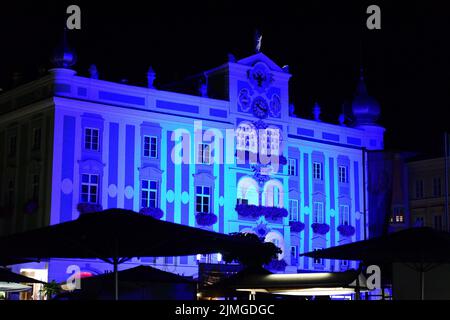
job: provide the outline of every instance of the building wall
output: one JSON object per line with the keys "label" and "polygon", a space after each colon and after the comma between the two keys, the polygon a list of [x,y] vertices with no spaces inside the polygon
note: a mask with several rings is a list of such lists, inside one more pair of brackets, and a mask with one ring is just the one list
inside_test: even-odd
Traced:
{"label": "building wall", "polygon": [[[288,81],[290,76],[264,55],[258,54],[234,63],[228,63],[211,74],[217,83],[226,83],[229,101],[136,87],[76,76],[71,70],[57,69],[52,71],[54,109],[44,116],[45,130],[54,134],[46,136],[46,151],[43,160],[47,169],[45,176],[52,182],[44,190],[49,206],[40,208],[42,224],[54,224],[76,219],[79,215],[77,207],[82,200],[82,174],[94,174],[99,176],[98,202],[104,208],[123,208],[139,211],[142,207],[142,179],[157,180],[158,192],[157,206],[164,212],[163,220],[201,228],[196,221],[196,186],[208,186],[211,191],[210,211],[219,217],[217,223],[205,228],[218,232],[254,232],[279,245],[283,251],[280,257],[288,263],[287,272],[302,270],[341,270],[349,267],[345,262],[321,261],[298,257],[299,253],[364,239],[367,234],[369,218],[366,208],[369,197],[366,193],[364,177],[368,174],[363,155],[366,149],[383,149],[383,128],[376,126],[362,126],[353,128],[293,117],[289,115]],[[278,130],[280,142],[279,154],[296,161],[296,174],[290,176],[287,165],[282,165],[266,179],[255,173],[252,165],[238,163],[236,156],[236,140],[234,136],[244,122],[256,128],[268,126]],[[257,204],[289,208],[289,200],[298,200],[298,219],[306,225],[302,232],[292,232],[289,217],[274,219],[261,217],[251,218],[240,216],[235,209],[238,198],[244,198]],[[196,272],[196,257],[165,258],[164,265],[174,266],[186,275]],[[213,151],[214,163],[209,165],[195,163],[196,147],[202,140],[214,145]],[[314,206],[317,202],[323,203],[324,219],[330,230],[324,234],[315,233],[312,229]],[[247,100],[264,99],[270,105],[279,103],[279,110],[271,106],[270,113],[258,120],[256,111],[246,104]],[[353,235],[343,236],[338,231],[341,205],[349,208],[349,223],[355,230]],[[143,136],[157,137],[157,158],[144,157]],[[87,128],[98,130],[99,140],[97,151],[86,150]],[[6,129],[18,118],[18,110],[0,118]],[[321,163],[321,179],[315,179],[313,175],[314,163]],[[339,180],[339,166],[346,169],[345,181]],[[0,132],[4,149],[8,129]],[[174,163],[173,156],[182,153],[182,163]],[[242,189],[252,189],[253,196],[243,196]],[[28,145],[20,142],[21,153],[28,149]],[[211,141],[207,138],[208,132],[216,133]],[[153,263],[153,259],[143,259],[138,262]],[[262,72],[265,80],[258,83]],[[217,80],[221,75],[226,75],[223,81]],[[63,274],[59,268],[54,274]],[[26,133],[25,122],[21,128]],[[39,227],[31,224],[25,228]],[[290,254],[295,247],[296,255]],[[8,99],[17,99],[11,94]],[[15,218],[16,224],[22,220]],[[2,167],[6,166],[3,158]]]}

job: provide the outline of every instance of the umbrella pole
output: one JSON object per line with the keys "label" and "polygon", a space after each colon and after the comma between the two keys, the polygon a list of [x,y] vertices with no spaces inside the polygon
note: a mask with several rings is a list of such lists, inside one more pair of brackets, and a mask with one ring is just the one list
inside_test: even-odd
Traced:
{"label": "umbrella pole", "polygon": [[118,259],[116,258],[113,259],[114,273],[114,283],[115,299],[116,301],[119,300],[118,283]]}
{"label": "umbrella pole", "polygon": [[425,293],[424,290],[424,271],[422,267],[421,266],[420,273],[420,286],[421,296],[421,300],[424,300]]}

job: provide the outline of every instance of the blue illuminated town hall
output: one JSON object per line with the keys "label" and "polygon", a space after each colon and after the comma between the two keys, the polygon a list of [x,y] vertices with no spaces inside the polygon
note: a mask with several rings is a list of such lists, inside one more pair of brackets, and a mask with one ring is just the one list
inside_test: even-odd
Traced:
{"label": "blue illuminated town hall", "polygon": [[[312,120],[296,117],[288,95],[290,75],[287,67],[281,67],[261,52],[239,60],[230,55],[227,62],[191,80],[166,89],[154,86],[157,75],[151,67],[147,72],[148,86],[144,87],[101,80],[95,66],[91,66],[88,77],[78,76],[71,67],[75,61],[74,53],[62,52],[54,58],[55,68],[39,79],[16,87],[0,95],[0,166],[2,174],[0,190],[0,233],[7,234],[72,220],[87,212],[110,208],[126,208],[168,221],[223,233],[252,232],[282,248],[277,265],[278,272],[292,273],[315,270],[340,271],[355,267],[354,262],[321,260],[299,257],[301,253],[369,238],[369,226],[374,216],[369,207],[367,151],[383,149],[384,129],[376,123],[380,113],[380,105],[369,95],[361,72],[349,114],[341,116],[337,124],[321,122],[319,104],[314,104]],[[123,268],[141,264],[146,264],[184,275],[197,275],[199,262],[220,263],[222,256],[218,255],[159,258],[136,258],[124,264]],[[53,259],[46,263],[34,263],[31,268],[45,272],[49,281],[67,279],[66,267],[77,263],[85,271],[102,274],[109,266],[99,261]],[[148,242],[152,243],[152,234],[148,234]]]}

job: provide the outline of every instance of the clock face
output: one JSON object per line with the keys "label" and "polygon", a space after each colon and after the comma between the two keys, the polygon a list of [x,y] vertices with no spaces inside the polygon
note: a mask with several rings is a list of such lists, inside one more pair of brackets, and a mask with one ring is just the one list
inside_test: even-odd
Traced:
{"label": "clock face", "polygon": [[269,110],[269,108],[268,104],[264,98],[260,97],[256,97],[253,101],[252,106],[252,110],[254,115],[259,118],[266,118]]}
{"label": "clock face", "polygon": [[270,115],[273,117],[280,117],[281,107],[281,103],[280,99],[278,95],[274,95],[270,103],[270,109],[269,107]]}

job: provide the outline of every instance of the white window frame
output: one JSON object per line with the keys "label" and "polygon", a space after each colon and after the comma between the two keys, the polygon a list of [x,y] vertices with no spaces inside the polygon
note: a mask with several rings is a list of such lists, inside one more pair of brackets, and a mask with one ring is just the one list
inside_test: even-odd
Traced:
{"label": "white window frame", "polygon": [[[85,127],[84,130],[84,149],[86,150],[95,151],[99,151],[100,149],[100,132],[99,128]],[[98,141],[94,141],[94,132],[97,132],[97,140]],[[93,147],[93,146],[95,142],[96,142],[96,148]],[[90,132],[88,135],[88,130],[90,130]]]}
{"label": "white window frame", "polygon": [[[211,211],[211,194],[212,188],[208,186],[198,185],[196,187],[196,198],[195,209],[197,213],[210,213]],[[207,188],[209,190],[208,194],[204,193]],[[199,204],[201,208],[199,212],[198,208]],[[198,192],[198,188],[200,188],[200,192]],[[207,209],[205,212],[205,205]]]}
{"label": "white window frame", "polygon": [[[147,158],[157,158],[158,156],[158,136],[144,135],[143,140],[143,156]],[[154,146],[154,151],[152,148],[153,144]],[[148,138],[148,142],[146,141]]]}
{"label": "white window frame", "polygon": [[340,225],[349,225],[351,224],[350,217],[350,209],[348,205],[340,205],[339,208],[339,216],[340,222],[339,220]]}
{"label": "white window frame", "polygon": [[[159,207],[158,202],[158,181],[156,180],[144,179],[142,180],[141,181],[141,207],[144,208],[157,208]],[[155,183],[155,188],[151,187],[152,183]],[[147,182],[147,187],[144,187],[144,182]],[[154,202],[154,206],[151,206],[152,202]],[[145,192],[146,196],[144,198],[144,194]]]}
{"label": "white window frame", "polygon": [[313,179],[319,180],[323,180],[323,171],[322,166],[323,166],[321,162],[313,162]]}
{"label": "white window frame", "polygon": [[[202,143],[198,145],[197,162],[200,164],[210,164],[211,162],[211,148],[210,144],[206,143]],[[206,153],[205,151],[206,149]]]}
{"label": "white window frame", "polygon": [[313,203],[313,223],[323,223],[325,222],[324,207],[324,203],[319,201],[317,201]]}
{"label": "white window frame", "polygon": [[348,181],[348,170],[347,166],[339,166],[338,169],[338,181],[341,183],[347,183]]}
{"label": "white window frame", "polygon": [[[81,202],[84,203],[97,204],[99,200],[99,190],[100,176],[97,174],[84,173],[82,174],[81,175],[81,190],[80,194]],[[97,183],[93,182],[92,182],[91,178],[94,176],[98,177],[97,178]],[[87,176],[88,178],[88,182],[83,182],[83,176]],[[83,186],[87,186],[87,193],[83,191]],[[87,197],[87,201],[83,201],[83,197],[85,194]],[[91,201],[91,197],[95,194],[95,201]],[[92,191],[91,187],[95,187],[96,189],[95,193],[93,192]]]}
{"label": "white window frame", "polygon": [[297,162],[295,158],[288,158],[288,175],[293,176],[297,176]]}
{"label": "white window frame", "polygon": [[299,221],[299,211],[298,200],[296,199],[289,199],[289,220],[292,221]]}

